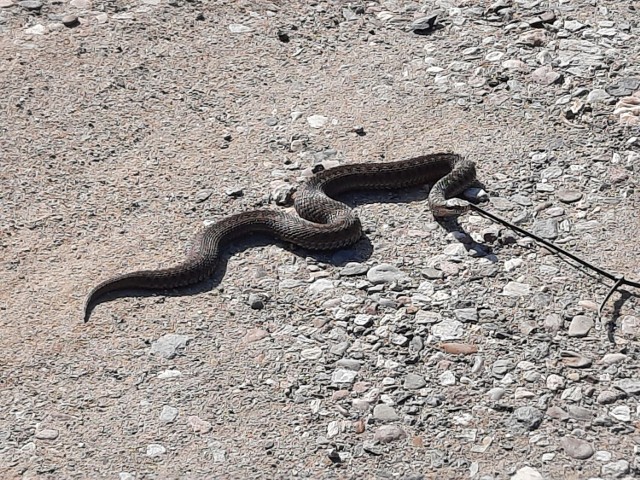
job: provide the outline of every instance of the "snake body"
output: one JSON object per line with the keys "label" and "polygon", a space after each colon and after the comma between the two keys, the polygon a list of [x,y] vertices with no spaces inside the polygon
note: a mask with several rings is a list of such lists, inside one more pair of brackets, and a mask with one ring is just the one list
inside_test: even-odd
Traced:
{"label": "snake body", "polygon": [[305,183],[295,197],[294,207],[299,216],[276,210],[264,209],[249,211],[230,216],[208,227],[198,235],[186,259],[176,266],[164,269],[136,271],[115,276],[97,285],[89,294],[85,303],[85,323],[99,299],[108,292],[134,288],[166,290],[196,284],[211,276],[218,265],[220,248],[236,238],[259,232],[270,234],[280,239],[308,249],[317,250],[335,249],[356,243],[362,234],[361,224],[356,214],[346,205],[332,198],[347,191],[377,189],[398,189],[435,182],[429,194],[428,202],[434,216],[443,217],[461,214],[468,209],[468,204],[460,199],[450,199],[471,186],[475,180],[475,164],[458,155],[449,153],[436,153],[388,163],[364,163],[343,165],[318,172]]}

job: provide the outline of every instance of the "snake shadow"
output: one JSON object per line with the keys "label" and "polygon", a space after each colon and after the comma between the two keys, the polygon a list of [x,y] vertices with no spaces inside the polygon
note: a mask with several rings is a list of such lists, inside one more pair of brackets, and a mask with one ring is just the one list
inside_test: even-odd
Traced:
{"label": "snake shadow", "polygon": [[[258,233],[250,234],[247,238],[236,241],[222,248],[216,270],[210,278],[192,286],[169,289],[124,289],[104,294],[91,308],[92,312],[98,305],[123,298],[136,297],[142,298],[149,297],[171,297],[192,296],[208,292],[218,287],[224,288],[223,282],[230,259],[236,254],[246,250],[272,245],[276,245],[302,258],[309,257],[317,261],[337,267],[343,266],[350,262],[362,263],[370,259],[374,251],[374,247],[367,233],[367,225],[363,225],[363,234],[359,241],[348,247],[328,251],[306,249],[278,239],[269,235]],[[430,189],[424,186],[408,188],[404,190],[387,190],[352,192],[343,194],[336,198],[351,208],[355,208],[370,204],[411,204],[420,202],[424,204],[425,211],[429,210],[427,202]],[[446,232],[458,231],[464,233],[463,229],[458,222],[456,216],[445,219],[435,219]],[[464,244],[466,249],[478,248],[477,244],[468,245]],[[172,264],[177,264],[181,259],[177,258]]]}

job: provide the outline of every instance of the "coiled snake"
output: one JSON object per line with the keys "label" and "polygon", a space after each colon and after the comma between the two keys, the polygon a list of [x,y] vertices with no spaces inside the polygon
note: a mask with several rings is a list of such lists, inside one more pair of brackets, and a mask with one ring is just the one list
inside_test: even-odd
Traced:
{"label": "coiled snake", "polygon": [[199,234],[185,261],[174,267],[157,270],[146,270],[118,275],[102,282],[89,293],[85,303],[85,323],[99,299],[105,294],[112,291],[135,288],[150,289],[170,289],[199,283],[212,275],[218,263],[220,247],[234,239],[255,232],[268,233],[280,239],[308,249],[319,250],[335,249],[355,243],[362,235],[361,223],[352,209],[332,197],[348,191],[368,189],[396,189],[435,182],[428,197],[428,202],[434,216],[439,217],[458,215],[470,208],[467,202],[453,197],[461,193],[475,182],[475,164],[458,155],[449,153],[435,153],[389,163],[367,163],[342,165],[318,172],[304,184],[294,200],[294,206],[299,217],[280,211],[264,209],[245,212],[230,216],[208,227]]}

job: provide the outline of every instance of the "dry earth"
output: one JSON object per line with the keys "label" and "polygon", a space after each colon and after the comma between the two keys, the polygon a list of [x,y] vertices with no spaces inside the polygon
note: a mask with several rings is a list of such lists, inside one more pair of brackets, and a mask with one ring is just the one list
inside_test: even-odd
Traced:
{"label": "dry earth", "polygon": [[[640,358],[637,290],[612,296],[604,315],[616,325],[612,344],[593,311],[612,283],[570,265],[475,214],[462,216],[458,226],[436,224],[425,206],[423,191],[347,195],[364,223],[368,237],[352,248],[320,255],[265,240],[234,247],[214,280],[186,295],[120,296],[97,306],[88,325],[81,322],[84,297],[97,282],[122,271],[168,265],[178,260],[203,222],[269,203],[286,181],[295,186],[314,163],[391,161],[423,153],[454,150],[473,159],[492,199],[490,209],[548,237],[607,270],[640,279],[637,174],[640,168],[637,111],[613,112],[640,87],[638,1],[377,2],[117,0],[0,1],[0,476],[4,478],[464,478],[485,479],[636,478],[640,473]],[[437,28],[416,34],[408,26],[438,8]],[[441,341],[474,345],[478,353],[458,355]],[[364,264],[363,274],[352,276],[351,260]],[[392,278],[374,278],[383,264]],[[552,11],[556,18],[531,18]]]}

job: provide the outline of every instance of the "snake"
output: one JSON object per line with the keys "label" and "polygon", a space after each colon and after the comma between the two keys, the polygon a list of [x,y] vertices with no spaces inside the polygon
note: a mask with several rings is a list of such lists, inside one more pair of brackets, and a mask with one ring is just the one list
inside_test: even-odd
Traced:
{"label": "snake", "polygon": [[100,283],[89,292],[84,305],[84,322],[88,321],[93,309],[107,293],[128,289],[167,290],[195,285],[212,276],[219,262],[221,248],[236,239],[256,233],[266,233],[283,241],[311,250],[330,250],[349,246],[357,242],[363,234],[361,222],[354,211],[335,197],[347,192],[363,190],[400,189],[428,184],[433,184],[428,196],[428,205],[435,218],[462,215],[471,207],[468,201],[455,197],[476,183],[475,163],[455,153],[433,153],[393,162],[363,163],[345,164],[317,171],[301,186],[294,196],[294,209],[298,215],[274,209],[260,209],[247,211],[232,215],[210,225],[197,235],[184,261],[172,267],[154,270],[142,270],[116,275]]}

